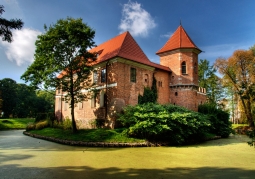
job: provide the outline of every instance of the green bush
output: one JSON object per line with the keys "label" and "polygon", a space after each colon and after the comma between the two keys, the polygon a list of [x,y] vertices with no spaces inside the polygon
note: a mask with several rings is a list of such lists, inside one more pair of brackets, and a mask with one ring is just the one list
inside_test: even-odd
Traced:
{"label": "green bush", "polygon": [[71,119],[67,118],[65,118],[65,119],[62,123],[64,131],[65,130],[71,130],[72,128],[72,123]]}
{"label": "green bush", "polygon": [[71,118],[70,120],[67,116],[62,122],[60,122],[56,120],[53,121],[53,125],[51,125],[55,128],[58,128],[66,130],[71,130],[72,128],[72,123]]}
{"label": "green bush", "polygon": [[44,128],[49,127],[49,123],[48,120],[43,120],[45,121],[40,121],[36,123],[35,124],[35,128],[36,130],[40,130]]}
{"label": "green bush", "polygon": [[210,126],[210,123],[205,115],[196,112],[190,111],[184,108],[172,105],[162,105],[150,103],[143,104],[134,106],[128,106],[124,109],[124,113],[120,115],[118,120],[128,129],[124,131],[127,135],[138,138],[145,138],[152,141],[154,140],[159,141],[166,141],[172,144],[181,144],[186,143],[190,141],[197,141],[202,139],[208,131],[208,127]]}
{"label": "green bush", "polygon": [[231,123],[229,120],[229,113],[219,108],[218,109],[215,105],[208,103],[206,103],[202,105],[199,105],[198,110],[198,112],[205,114],[208,116],[208,120],[211,122],[210,133],[212,133],[222,137],[225,138],[229,136],[229,134],[233,132],[231,125]]}
{"label": "green bush", "polygon": [[246,142],[251,146],[254,146],[255,148],[255,129],[250,129],[250,130],[246,132],[247,136],[252,140],[250,141]]}
{"label": "green bush", "polygon": [[26,127],[26,131],[34,130],[36,126],[34,123],[28,123]]}

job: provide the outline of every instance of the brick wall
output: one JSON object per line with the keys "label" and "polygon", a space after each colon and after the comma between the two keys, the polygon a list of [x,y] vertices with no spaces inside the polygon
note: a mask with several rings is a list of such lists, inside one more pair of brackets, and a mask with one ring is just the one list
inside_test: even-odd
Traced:
{"label": "brick wall", "polygon": [[169,86],[170,80],[169,78],[170,76],[169,72],[164,71],[160,70],[156,70],[158,71],[155,71],[155,76],[157,83],[157,87],[158,97],[157,102],[160,104],[165,104],[170,103],[170,90]]}
{"label": "brick wall", "polygon": [[[191,51],[187,51],[175,50],[176,51],[166,52],[160,55],[160,64],[166,66],[168,66],[171,70],[172,71],[171,80],[172,85],[179,84],[191,84],[198,85],[198,76],[197,72],[198,56],[197,54]],[[181,66],[182,62],[186,62],[186,64],[187,74],[183,75],[181,72]]]}

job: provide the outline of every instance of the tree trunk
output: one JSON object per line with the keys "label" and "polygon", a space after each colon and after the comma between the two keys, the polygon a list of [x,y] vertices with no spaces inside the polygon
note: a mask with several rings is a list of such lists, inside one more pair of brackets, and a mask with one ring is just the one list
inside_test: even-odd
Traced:
{"label": "tree trunk", "polygon": [[246,115],[249,126],[250,127],[254,127],[254,123],[251,111],[251,104],[248,98],[247,102],[247,106],[245,103],[244,99],[240,96],[243,106],[243,107],[245,111],[245,115]]}
{"label": "tree trunk", "polygon": [[72,125],[72,129],[73,133],[76,133],[77,132],[76,121],[75,123],[74,109],[74,98],[72,94],[71,99],[71,111]]}
{"label": "tree trunk", "polygon": [[254,123],[252,114],[251,109],[251,103],[249,99],[247,101],[247,110],[248,116],[246,113],[248,123],[249,125],[249,127],[254,127]]}
{"label": "tree trunk", "polygon": [[[71,111],[72,125],[72,129],[73,133],[76,133],[77,132],[76,121],[75,123],[74,109],[75,105],[74,107],[74,92],[73,85],[74,87],[73,82],[73,75],[71,75],[70,83],[70,87],[71,101]],[[71,74],[73,74],[72,72],[71,70]]]}

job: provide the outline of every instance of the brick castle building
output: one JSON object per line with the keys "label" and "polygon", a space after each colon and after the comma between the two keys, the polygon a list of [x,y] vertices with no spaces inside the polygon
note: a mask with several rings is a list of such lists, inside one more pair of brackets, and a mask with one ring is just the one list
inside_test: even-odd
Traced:
{"label": "brick castle building", "polygon": [[[157,82],[158,97],[157,102],[160,104],[166,104],[170,103],[176,105],[182,106],[194,111],[198,111],[198,105],[204,103],[206,99],[205,89],[198,86],[198,54],[202,52],[194,43],[181,25],[180,25],[163,47],[155,53],[160,57],[160,65],[150,61],[133,38],[129,32],[125,32],[93,48],[90,52],[97,53],[97,59],[92,76],[93,81],[96,85],[97,93],[90,99],[78,104],[75,108],[75,119],[79,128],[90,128],[95,119],[105,119],[107,126],[112,128],[115,126],[116,118],[116,114],[121,111],[124,106],[129,105],[134,105],[138,104],[138,94],[142,95],[145,87],[152,87],[153,75]],[[71,118],[69,106],[66,102],[61,100],[62,94],[61,90],[56,92],[55,112],[58,119],[63,119],[67,117]]]}

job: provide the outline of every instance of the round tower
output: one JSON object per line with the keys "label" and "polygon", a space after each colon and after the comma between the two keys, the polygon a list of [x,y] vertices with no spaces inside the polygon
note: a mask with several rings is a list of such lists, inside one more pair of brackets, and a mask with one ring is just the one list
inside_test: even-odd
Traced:
{"label": "round tower", "polygon": [[170,83],[169,85],[170,89],[170,102],[173,104],[179,105],[187,108],[196,111],[198,106],[196,98],[197,98],[198,82],[198,55],[201,51],[194,43],[188,35],[181,24],[174,33],[166,43],[156,54],[160,56],[160,64],[169,67],[172,71]]}

